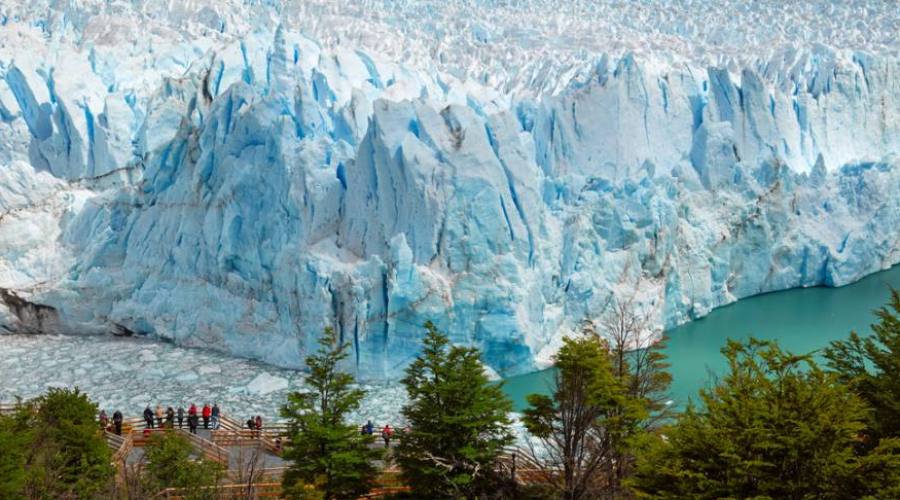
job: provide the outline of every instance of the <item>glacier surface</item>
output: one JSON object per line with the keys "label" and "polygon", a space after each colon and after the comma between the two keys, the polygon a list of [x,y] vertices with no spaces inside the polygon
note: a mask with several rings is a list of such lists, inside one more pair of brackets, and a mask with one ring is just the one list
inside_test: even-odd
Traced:
{"label": "glacier surface", "polygon": [[[693,1],[627,5],[538,1],[515,8],[503,2],[221,2],[84,2],[33,2],[0,6],[0,332],[150,335],[290,367],[299,367],[325,326],[333,326],[352,347],[352,367],[366,379],[394,377],[418,351],[424,321],[433,319],[455,342],[479,346],[491,371],[504,375],[530,371],[547,363],[563,336],[604,313],[614,301],[630,301],[658,332],[746,296],[798,286],[839,286],[900,262],[900,68],[895,35],[900,16],[888,3],[721,3],[719,10]],[[257,390],[282,389],[283,381],[259,380]]]}

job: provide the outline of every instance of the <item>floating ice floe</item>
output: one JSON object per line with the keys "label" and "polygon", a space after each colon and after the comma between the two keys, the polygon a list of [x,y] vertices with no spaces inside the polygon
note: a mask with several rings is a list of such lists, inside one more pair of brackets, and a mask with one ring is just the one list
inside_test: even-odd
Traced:
{"label": "floating ice floe", "polygon": [[247,391],[254,394],[263,395],[277,391],[281,391],[287,388],[290,385],[286,379],[272,375],[266,372],[263,372],[256,376],[246,387]]}

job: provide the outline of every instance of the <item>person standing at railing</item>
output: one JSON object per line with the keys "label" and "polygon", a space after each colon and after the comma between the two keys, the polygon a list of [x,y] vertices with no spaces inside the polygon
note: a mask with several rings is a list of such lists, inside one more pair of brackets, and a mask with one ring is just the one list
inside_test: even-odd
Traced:
{"label": "person standing at railing", "polygon": [[219,422],[220,410],[216,402],[211,409],[211,421],[213,430],[217,430],[219,427]]}
{"label": "person standing at railing", "polygon": [[385,444],[385,448],[389,448],[390,444],[390,440],[393,435],[393,429],[388,423],[383,429],[381,434]]}
{"label": "person standing at railing", "polygon": [[192,403],[189,408],[188,413],[189,418],[192,415],[197,415],[197,410],[198,412],[196,405]]}
{"label": "person standing at railing", "polygon": [[158,428],[163,428],[164,411],[161,405],[157,404],[155,414],[157,420],[157,424]]}
{"label": "person standing at railing", "polygon": [[114,426],[115,434],[121,436],[122,430],[123,415],[120,411],[116,410],[114,413],[112,418]]}
{"label": "person standing at railing", "polygon": [[145,428],[154,428],[153,419],[153,412],[148,404],[143,412],[143,416],[145,423]]}
{"label": "person standing at railing", "polygon": [[252,438],[255,434],[255,425],[256,427],[255,421],[253,417],[251,417],[246,421],[246,425]]}
{"label": "person standing at railing", "polygon": [[179,429],[183,428],[183,427],[185,412],[182,406],[178,406],[180,407],[177,410],[177,417],[178,425]]}
{"label": "person standing at railing", "polygon": [[103,430],[104,431],[108,430],[109,420],[108,416],[105,410],[101,410],[100,414],[99,415],[99,420],[100,426]]}
{"label": "person standing at railing", "polygon": [[202,416],[205,429],[209,429],[209,424],[211,416],[211,407],[207,402],[202,409]]}
{"label": "person standing at railing", "polygon": [[175,412],[173,408],[169,406],[166,411],[166,428],[173,429],[174,427],[175,416]]}
{"label": "person standing at railing", "polygon": [[263,421],[260,415],[255,416],[255,422],[254,422],[257,433],[257,438],[261,438],[261,433],[263,425]]}
{"label": "person standing at railing", "polygon": [[189,430],[191,434],[197,434],[197,429],[199,425],[199,418],[196,412],[192,414],[189,414],[188,418],[188,422]]}

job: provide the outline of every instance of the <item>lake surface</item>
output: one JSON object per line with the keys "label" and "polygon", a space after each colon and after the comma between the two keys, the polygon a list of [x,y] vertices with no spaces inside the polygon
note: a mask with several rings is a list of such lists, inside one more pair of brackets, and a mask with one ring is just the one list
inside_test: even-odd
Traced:
{"label": "lake surface", "polygon": [[[690,398],[697,401],[697,390],[708,385],[711,373],[722,375],[727,366],[720,351],[728,338],[737,339],[757,338],[777,340],[782,347],[796,353],[812,352],[824,348],[830,341],[845,338],[852,329],[861,334],[869,333],[869,325],[875,321],[873,311],[888,302],[890,286],[900,289],[900,265],[890,269],[871,275],[856,283],[838,288],[815,287],[789,290],[751,297],[715,310],[705,317],[668,331],[669,343],[665,351],[671,365],[669,370],[673,377],[671,396],[676,405],[683,406]],[[538,392],[548,393],[552,375],[551,369],[514,377],[506,380],[505,389],[518,411],[524,407],[527,394]]]}

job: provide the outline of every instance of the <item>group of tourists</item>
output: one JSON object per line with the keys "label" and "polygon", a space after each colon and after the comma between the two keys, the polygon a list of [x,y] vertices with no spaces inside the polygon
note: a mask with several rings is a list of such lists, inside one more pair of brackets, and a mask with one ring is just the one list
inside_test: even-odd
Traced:
{"label": "group of tourists", "polygon": [[107,431],[112,430],[117,435],[121,435],[122,433],[123,416],[121,412],[117,410],[113,413],[112,420],[110,423],[110,419],[105,410],[101,410],[99,417],[100,425],[102,429]]}
{"label": "group of tourists", "polygon": [[247,428],[251,431],[251,434],[257,437],[261,437],[262,430],[263,426],[263,421],[261,416],[257,415],[254,419],[253,417],[247,419],[246,424]]}
{"label": "group of tourists", "polygon": [[200,410],[193,402],[187,410],[180,406],[176,409],[170,406],[165,409],[160,405],[156,406],[155,411],[151,409],[150,405],[146,406],[143,412],[143,417],[146,429],[163,428],[175,428],[176,421],[178,428],[184,428],[185,422],[191,433],[196,434],[202,420],[204,429],[219,429],[220,410],[217,404],[210,406],[207,402]]}
{"label": "group of tourists", "polygon": [[[386,424],[381,431],[381,436],[384,442],[386,448],[390,448],[390,441],[394,434],[394,430],[390,424]],[[362,435],[373,435],[375,430],[375,426],[370,419],[367,423],[362,426],[361,431]]]}
{"label": "group of tourists", "polygon": [[[143,411],[143,418],[145,425],[145,433],[149,433],[153,429],[175,428],[176,424],[179,429],[184,428],[185,424],[191,433],[197,434],[201,421],[204,429],[218,430],[220,426],[220,416],[221,412],[219,407],[215,402],[211,407],[208,403],[199,409],[195,404],[191,404],[186,411],[183,407],[174,408],[170,406],[164,410],[161,405],[157,405],[154,411],[148,404]],[[99,419],[101,428],[121,436],[124,417],[120,411],[115,411],[111,420],[105,410],[100,410]],[[255,437],[262,437],[263,420],[260,414],[250,418],[246,422],[247,427]]]}

